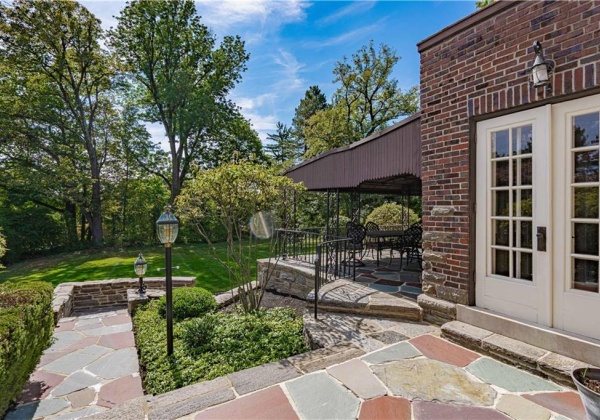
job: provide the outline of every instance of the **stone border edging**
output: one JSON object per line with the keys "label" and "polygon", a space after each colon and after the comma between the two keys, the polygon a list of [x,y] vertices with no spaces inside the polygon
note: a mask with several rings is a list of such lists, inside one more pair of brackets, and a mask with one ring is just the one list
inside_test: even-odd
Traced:
{"label": "stone border edging", "polygon": [[[138,279],[133,278],[131,279],[120,279],[63,283],[59,284],[54,290],[52,305],[54,315],[55,325],[61,318],[70,316],[75,309],[85,309],[99,307],[106,307],[118,305],[127,305],[128,300],[127,293],[127,289],[136,288],[138,285]],[[173,287],[190,287],[195,285],[195,277],[173,277]],[[148,288],[160,289],[164,289],[165,278],[155,277],[144,278],[144,282]]]}
{"label": "stone border edging", "polygon": [[576,367],[593,366],[577,360],[533,346],[493,332],[458,321],[451,321],[441,326],[442,337],[458,344],[494,358],[508,364],[516,366],[544,378],[548,378],[560,384],[574,388],[570,373]]}

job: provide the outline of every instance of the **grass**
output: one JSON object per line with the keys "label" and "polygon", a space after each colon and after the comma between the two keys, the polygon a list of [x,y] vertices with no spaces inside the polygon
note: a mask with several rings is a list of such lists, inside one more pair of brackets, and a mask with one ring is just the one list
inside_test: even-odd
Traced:
{"label": "grass", "polygon": [[[164,248],[160,245],[138,248],[122,249],[110,248],[92,251],[83,251],[38,258],[21,262],[0,271],[0,283],[9,282],[43,281],[48,282],[55,286],[61,283],[136,277],[134,272],[133,265],[141,250],[148,264],[147,277],[159,277],[164,276],[164,271],[157,271],[164,266]],[[196,284],[212,292],[224,291],[232,288],[229,282],[226,269],[217,261],[210,256],[208,245],[204,243],[198,244],[174,244],[172,251],[172,264],[181,268],[173,270],[173,276],[196,276]],[[257,259],[269,257],[270,241],[262,241],[255,244],[255,255]],[[226,243],[221,243],[214,244],[217,254],[224,259],[226,255]],[[253,279],[255,275],[256,266],[254,266]]]}

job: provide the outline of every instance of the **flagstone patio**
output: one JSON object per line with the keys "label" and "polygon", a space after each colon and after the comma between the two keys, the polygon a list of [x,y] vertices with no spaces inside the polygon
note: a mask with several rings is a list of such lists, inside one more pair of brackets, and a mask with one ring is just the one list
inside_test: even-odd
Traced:
{"label": "flagstone patio", "polygon": [[61,319],[56,327],[52,346],[45,351],[35,371],[30,377],[28,384],[18,401],[18,406],[6,416],[6,420],[23,419],[67,419],[84,417],[105,411],[117,405],[143,395],[137,353],[135,346],[131,320],[126,308],[107,308],[100,311],[91,311],[76,313],[71,317]]}

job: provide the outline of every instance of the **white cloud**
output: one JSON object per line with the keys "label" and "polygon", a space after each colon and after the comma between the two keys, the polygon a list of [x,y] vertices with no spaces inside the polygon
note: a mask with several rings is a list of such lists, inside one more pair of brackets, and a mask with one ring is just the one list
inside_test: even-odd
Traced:
{"label": "white cloud", "polygon": [[281,68],[279,72],[282,77],[274,84],[274,88],[279,92],[283,91],[286,94],[294,91],[305,86],[305,82],[300,75],[301,70],[306,66],[304,64],[299,62],[292,53],[283,49],[280,49],[274,59],[274,63],[280,66]]}
{"label": "white cloud", "polygon": [[348,43],[365,38],[367,36],[372,34],[376,31],[381,29],[383,24],[386,19],[384,18],[371,25],[365,26],[346,32],[334,37],[327,39],[316,41],[310,41],[305,43],[304,46],[308,48],[313,48],[328,47]]}
{"label": "white cloud", "polygon": [[249,25],[251,29],[261,32],[265,29],[276,28],[287,23],[301,21],[306,17],[305,10],[310,4],[297,0],[283,1],[261,0],[196,0],[197,11],[202,18],[203,22],[218,33],[234,29],[238,26],[244,26]]}
{"label": "white cloud", "polygon": [[376,4],[376,0],[369,0],[365,1],[357,1],[350,4],[350,5],[339,10],[317,21],[317,24],[322,25],[327,25],[336,22],[344,17],[359,14],[364,13],[372,8]]}
{"label": "white cloud", "polygon": [[276,115],[262,115],[258,113],[250,112],[244,112],[244,116],[249,119],[253,129],[257,131],[262,143],[265,144],[267,143],[267,135],[274,132],[276,128],[276,124],[278,120]]}
{"label": "white cloud", "polygon": [[273,93],[267,93],[253,97],[237,97],[233,94],[231,98],[233,102],[242,108],[242,110],[248,112],[262,106],[266,104],[272,105],[275,101],[277,99],[277,95]]}

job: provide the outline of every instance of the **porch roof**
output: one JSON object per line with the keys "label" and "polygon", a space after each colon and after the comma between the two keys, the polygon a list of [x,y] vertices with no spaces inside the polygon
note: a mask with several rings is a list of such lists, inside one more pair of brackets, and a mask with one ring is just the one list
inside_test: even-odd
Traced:
{"label": "porch roof", "polygon": [[285,174],[297,182],[303,182],[307,190],[318,191],[334,189],[353,191],[410,195],[419,195],[421,191],[421,154],[420,113],[416,113],[380,132],[352,144],[331,150],[301,163],[289,169]]}

